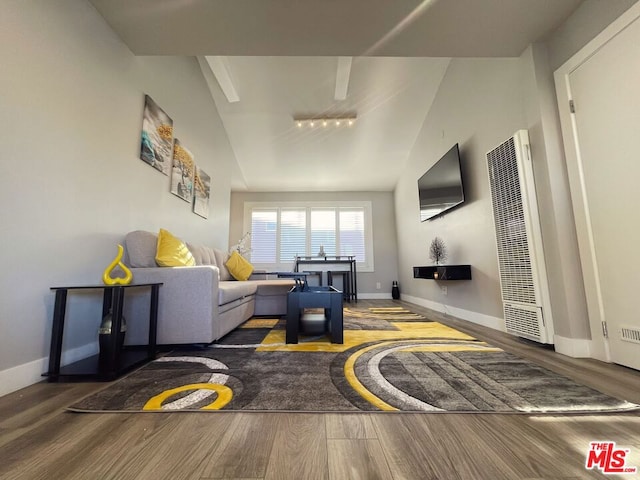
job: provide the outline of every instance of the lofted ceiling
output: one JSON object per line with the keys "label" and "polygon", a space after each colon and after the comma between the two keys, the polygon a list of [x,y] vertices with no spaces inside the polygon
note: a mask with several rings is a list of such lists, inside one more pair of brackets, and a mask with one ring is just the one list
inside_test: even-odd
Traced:
{"label": "lofted ceiling", "polygon": [[[231,189],[254,191],[338,191],[393,190],[427,114],[451,57],[517,57],[531,43],[553,32],[584,0],[157,0],[89,0],[135,55],[182,55],[198,57],[238,163]],[[344,116],[357,115],[353,126],[297,126],[294,117]]]}

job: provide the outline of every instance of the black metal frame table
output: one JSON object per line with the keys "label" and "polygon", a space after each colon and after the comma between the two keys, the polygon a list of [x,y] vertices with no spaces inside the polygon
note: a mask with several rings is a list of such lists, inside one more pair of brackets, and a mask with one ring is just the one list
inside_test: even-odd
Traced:
{"label": "black metal frame table", "polygon": [[300,265],[307,265],[322,266],[323,268],[330,265],[348,265],[349,277],[350,284],[349,287],[349,300],[353,299],[356,303],[358,301],[357,294],[357,283],[356,260],[355,256],[348,255],[348,256],[343,255],[341,256],[327,256],[323,257],[305,256],[298,256],[296,259],[294,271],[298,272],[300,269]]}
{"label": "black metal frame table", "polygon": [[[64,287],[51,287],[55,292],[55,303],[53,315],[52,330],[48,372],[46,374],[49,382],[54,382],[62,378],[111,380],[123,373],[156,358],[156,341],[159,288],[163,283],[148,283],[146,284],[70,286]],[[111,311],[112,315],[109,355],[105,360],[104,365],[100,365],[99,354],[78,361],[64,366],[60,366],[61,362],[67,295],[72,290],[103,290],[103,298],[102,319]],[[142,287],[150,287],[150,307],[148,344],[142,349],[131,346],[120,348],[118,338],[122,323],[122,314],[126,289]]]}
{"label": "black metal frame table", "polygon": [[310,274],[307,272],[301,272],[293,271],[295,272],[285,271],[269,271],[265,272],[259,271],[254,272],[258,275],[272,276],[276,276],[279,278],[307,279],[305,278]]}
{"label": "black metal frame table", "polygon": [[325,320],[328,323],[331,343],[343,344],[343,312],[342,293],[333,287],[303,287],[299,285],[292,288],[287,295],[286,340],[286,344],[297,344],[301,321],[304,309],[309,308],[323,308]]}

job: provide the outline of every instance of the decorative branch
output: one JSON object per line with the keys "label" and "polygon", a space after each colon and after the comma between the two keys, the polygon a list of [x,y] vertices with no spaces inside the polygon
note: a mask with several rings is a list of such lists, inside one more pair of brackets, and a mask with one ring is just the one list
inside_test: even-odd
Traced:
{"label": "decorative branch", "polygon": [[446,246],[443,240],[436,236],[432,241],[429,250],[429,257],[437,266],[441,261],[445,261],[447,257],[447,251]]}

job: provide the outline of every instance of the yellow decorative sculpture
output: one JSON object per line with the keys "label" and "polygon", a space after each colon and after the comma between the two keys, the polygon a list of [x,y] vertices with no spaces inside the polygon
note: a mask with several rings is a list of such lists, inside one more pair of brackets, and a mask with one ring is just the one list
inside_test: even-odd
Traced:
{"label": "yellow decorative sculpture", "polygon": [[[123,256],[124,250],[122,245],[118,245],[118,254],[105,270],[102,277],[104,284],[109,285],[126,285],[132,282],[133,276],[132,272],[121,261]],[[111,272],[118,266],[122,269],[125,274],[125,277],[111,277]]]}

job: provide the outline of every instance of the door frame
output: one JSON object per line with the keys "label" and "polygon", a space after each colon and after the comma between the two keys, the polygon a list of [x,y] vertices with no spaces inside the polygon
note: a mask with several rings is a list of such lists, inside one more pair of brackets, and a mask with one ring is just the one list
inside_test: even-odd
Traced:
{"label": "door frame", "polygon": [[590,352],[591,357],[611,363],[611,356],[609,342],[603,334],[604,309],[593,237],[588,199],[586,194],[583,163],[577,136],[575,114],[571,112],[570,104],[572,98],[570,74],[583,64],[612,39],[640,17],[640,1],[631,7],[555,71],[554,75],[563,142],[578,242],[591,333]]}

